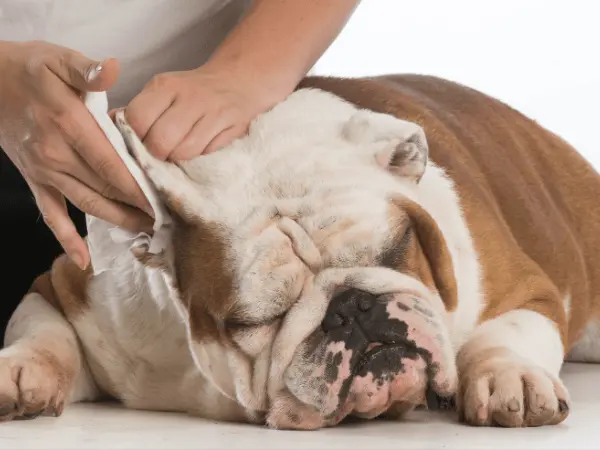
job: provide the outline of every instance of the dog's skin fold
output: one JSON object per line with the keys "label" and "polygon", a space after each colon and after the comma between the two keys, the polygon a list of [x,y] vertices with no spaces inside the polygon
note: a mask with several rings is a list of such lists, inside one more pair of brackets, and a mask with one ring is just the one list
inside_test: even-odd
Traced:
{"label": "dog's skin fold", "polygon": [[600,343],[596,342],[600,309],[600,178],[597,172],[563,140],[500,101],[453,82],[427,76],[399,75],[356,79],[308,77],[288,99],[252,122],[248,135],[216,153],[175,165],[152,158],[120,114],[116,121],[134,157],[160,193],[173,219],[168,248],[160,254],[149,254],[147,238],[141,236],[128,254],[115,255],[113,270],[97,275],[80,270],[63,255],[34,283],[11,319],[0,356],[0,416],[3,420],[61,413],[67,403],[115,398],[131,408],[186,412],[215,420],[266,423],[273,428],[314,429],[336,425],[348,416],[400,418],[433,396],[456,404],[460,420],[473,425],[515,427],[559,424],[570,414],[569,394],[558,376],[563,360],[600,362]]}

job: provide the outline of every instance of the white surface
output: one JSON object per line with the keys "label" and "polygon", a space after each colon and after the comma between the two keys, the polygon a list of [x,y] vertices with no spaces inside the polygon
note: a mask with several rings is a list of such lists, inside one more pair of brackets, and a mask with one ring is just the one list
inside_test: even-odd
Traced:
{"label": "white surface", "polygon": [[600,366],[584,365],[566,365],[563,374],[573,400],[571,414],[563,424],[551,427],[520,429],[474,428],[456,424],[452,416],[422,412],[416,413],[405,422],[366,421],[313,432],[294,432],[270,430],[263,427],[209,422],[185,415],[130,411],[116,406],[84,404],[68,406],[60,418],[40,418],[30,421],[17,421],[0,425],[0,449],[192,449],[342,449],[347,450],[373,448],[378,450],[393,449],[537,449],[600,449],[600,392],[597,387],[600,376]]}
{"label": "white surface", "polygon": [[597,126],[600,97],[600,59],[597,55],[600,32],[597,22],[600,12],[600,2],[595,0],[506,0],[500,1],[464,0],[363,0],[355,14],[339,38],[314,68],[317,74],[355,76],[410,72],[436,75],[468,85],[500,99],[540,122],[570,142],[596,167],[600,169],[600,148]]}

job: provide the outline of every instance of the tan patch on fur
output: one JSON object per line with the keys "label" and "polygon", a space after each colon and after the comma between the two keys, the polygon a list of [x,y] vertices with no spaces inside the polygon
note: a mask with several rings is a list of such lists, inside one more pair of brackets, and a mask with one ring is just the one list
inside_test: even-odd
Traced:
{"label": "tan patch on fur", "polygon": [[400,226],[403,234],[407,232],[415,234],[410,236],[405,249],[404,265],[398,269],[419,278],[426,286],[437,291],[442,299],[448,312],[456,309],[458,303],[457,294],[457,287],[452,259],[441,231],[431,216],[417,204],[409,199],[391,199],[391,220],[395,223],[404,223],[407,217],[410,222],[408,229],[404,226]]}
{"label": "tan patch on fur", "polygon": [[59,311],[62,311],[52,284],[51,271],[48,271],[43,274],[37,277],[34,281],[28,292],[29,293],[37,293],[41,295],[46,301]]}
{"label": "tan patch on fur", "polygon": [[438,291],[431,270],[431,265],[420,244],[419,239],[416,238],[413,231],[410,231],[411,237],[406,253],[407,253],[405,272],[406,273],[418,279],[431,290]]}
{"label": "tan patch on fur", "polygon": [[174,268],[177,275],[178,289],[185,307],[189,310],[192,333],[198,341],[219,339],[222,335],[223,327],[228,314],[232,307],[234,299],[233,274],[226,261],[226,245],[223,234],[217,224],[207,223],[200,219],[188,220],[176,218],[173,236],[174,254]]}
{"label": "tan patch on fur", "polygon": [[165,260],[165,255],[163,250],[157,254],[153,254],[148,252],[148,246],[141,246],[139,247],[135,247],[131,249],[132,255],[143,265],[149,268],[160,270],[167,270],[168,266]]}
{"label": "tan patch on fur", "polygon": [[75,318],[86,310],[88,303],[87,290],[88,284],[92,276],[92,269],[89,267],[83,271],[65,255],[63,254],[54,261],[50,274],[51,283],[55,294],[55,303],[50,302],[70,320]]}
{"label": "tan patch on fur", "polygon": [[[159,194],[170,212],[174,222],[173,238],[173,262],[177,285],[173,287],[179,292],[182,304],[188,310],[192,335],[198,341],[214,340],[227,341],[224,337],[224,323],[233,303],[233,275],[226,265],[226,250],[223,233],[219,230],[219,224],[206,222],[200,218],[192,216],[185,210],[184,203],[179,197],[163,189],[159,189]],[[167,269],[163,255],[151,255],[143,248],[133,250],[134,257],[144,265],[158,269]]]}

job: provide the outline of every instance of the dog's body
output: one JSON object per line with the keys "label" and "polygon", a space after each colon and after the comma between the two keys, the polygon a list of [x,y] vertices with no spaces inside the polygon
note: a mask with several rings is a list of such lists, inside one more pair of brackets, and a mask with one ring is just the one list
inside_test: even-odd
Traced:
{"label": "dog's body", "polygon": [[48,273],[38,279],[11,319],[0,359],[0,417],[33,416],[44,410],[60,413],[65,402],[117,398],[130,408],[185,411],[212,419],[257,422],[280,428],[317,428],[336,424],[349,414],[363,417],[398,416],[423,402],[427,388],[442,396],[457,394],[458,411],[466,422],[479,425],[530,426],[558,423],[568,416],[569,398],[558,376],[565,354],[573,361],[600,362],[600,339],[596,339],[600,309],[600,209],[600,177],[569,145],[504,104],[460,85],[430,77],[401,76],[351,80],[308,78],[288,100],[254,122],[248,136],[227,149],[177,167],[153,160],[130,133],[130,147],[175,217],[171,247],[162,255],[147,254],[144,242],[115,259],[114,270],[94,277],[77,269],[63,255]]}

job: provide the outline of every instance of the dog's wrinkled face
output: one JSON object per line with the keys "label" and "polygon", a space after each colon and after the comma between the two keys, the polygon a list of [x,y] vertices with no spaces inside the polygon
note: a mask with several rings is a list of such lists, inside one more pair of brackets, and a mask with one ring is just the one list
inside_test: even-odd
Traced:
{"label": "dog's wrinkled face", "polygon": [[322,91],[301,90],[253,123],[247,137],[218,152],[176,166],[152,159],[119,117],[118,123],[141,166],[162,194],[174,217],[173,250],[164,267],[174,275],[177,301],[190,330],[190,346],[199,369],[223,393],[277,428],[312,429],[336,424],[348,415],[370,418],[383,414],[397,416],[423,402],[429,389],[443,396],[452,394],[456,386],[456,371],[445,323],[445,312],[456,304],[456,287],[450,254],[434,221],[416,202],[416,188],[427,166],[427,146],[421,128],[386,115],[360,110]]}

